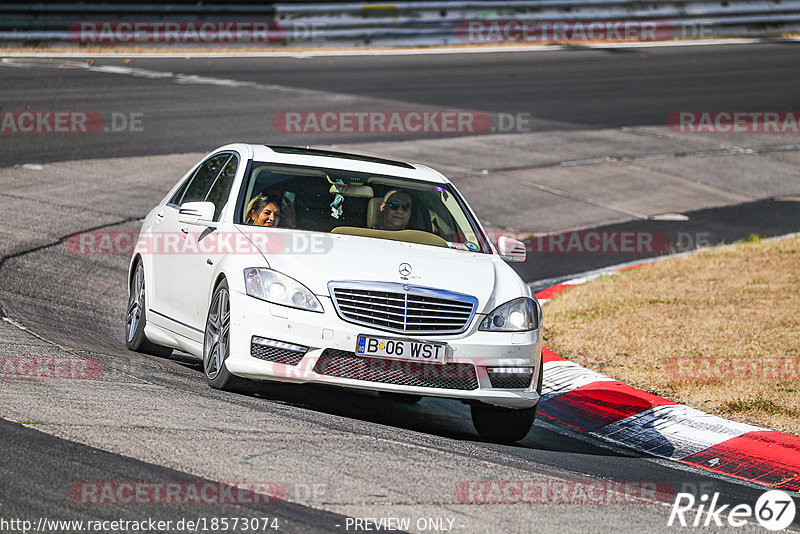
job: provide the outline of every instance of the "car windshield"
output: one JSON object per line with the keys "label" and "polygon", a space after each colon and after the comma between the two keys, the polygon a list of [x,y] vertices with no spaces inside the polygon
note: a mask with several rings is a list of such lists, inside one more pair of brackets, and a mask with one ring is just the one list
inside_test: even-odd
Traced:
{"label": "car windshield", "polygon": [[[236,215],[237,224],[266,225],[302,230],[354,235],[411,242],[477,252],[490,253],[488,243],[457,193],[449,184],[434,183],[387,175],[381,175],[334,169],[254,162],[243,185],[244,189]],[[277,210],[280,218],[274,223],[265,223],[265,217],[258,217],[259,209],[268,214]]]}

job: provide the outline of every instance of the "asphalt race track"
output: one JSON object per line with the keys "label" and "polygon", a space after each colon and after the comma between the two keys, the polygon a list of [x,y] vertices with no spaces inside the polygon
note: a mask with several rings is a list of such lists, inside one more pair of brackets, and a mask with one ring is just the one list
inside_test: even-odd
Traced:
{"label": "asphalt race track", "polygon": [[[780,235],[800,230],[800,134],[680,134],[667,128],[667,116],[678,110],[800,110],[800,57],[798,43],[766,43],[758,45],[575,50],[552,52],[347,57],[171,59],[0,58],[0,111],[79,110],[101,114],[105,129],[92,134],[0,133],[0,316],[0,356],[78,356],[102,362],[103,373],[95,380],[0,380],[0,518],[83,520],[191,520],[227,517],[276,520],[280,531],[359,532],[355,519],[410,518],[411,532],[669,532],[670,503],[677,492],[719,494],[719,504],[754,504],[764,488],[585,441],[556,426],[540,424],[518,445],[505,446],[478,441],[464,404],[435,399],[404,406],[367,393],[269,384],[248,395],[226,394],[206,387],[198,361],[178,354],[165,360],[129,352],[122,341],[128,255],[74,252],[65,242],[70,234],[89,230],[137,231],[142,217],[204,152],[233,141],[326,146],[424,162],[451,176],[489,228],[523,232],[652,232],[661,246],[632,250],[566,251],[556,248],[534,251],[517,270],[531,284],[640,258],[758,235]],[[273,118],[288,110],[374,110],[437,111],[446,108],[488,113],[493,127],[473,135],[281,132]],[[533,481],[553,487],[563,482],[654,483],[670,491],[668,502],[473,504],[456,491],[460,483],[489,480]],[[153,484],[274,483],[283,489],[278,503],[90,504],[76,501],[74,488],[101,481]],[[500,115],[525,117],[523,127],[501,128]],[[764,531],[753,523],[736,531]]]}
{"label": "asphalt race track", "polygon": [[[88,76],[86,60],[5,58],[6,64],[28,66],[23,69],[2,68],[2,110],[43,109],[94,110],[106,116],[111,113],[142,113],[144,132],[102,132],[85,136],[9,136],[0,155],[0,165],[80,159],[202,151],[233,141],[274,143],[309,142],[308,135],[287,135],[273,129],[272,116],[285,110],[456,109],[531,115],[533,131],[578,130],[663,125],[671,112],[679,110],[790,110],[796,108],[800,42],[752,46],[726,46],[576,50],[552,52],[411,56],[283,58],[263,59],[258,58],[93,60],[92,68],[139,69],[130,74]],[[375,141],[375,135],[323,134],[312,137],[316,144]],[[404,139],[393,135],[388,140]]]}

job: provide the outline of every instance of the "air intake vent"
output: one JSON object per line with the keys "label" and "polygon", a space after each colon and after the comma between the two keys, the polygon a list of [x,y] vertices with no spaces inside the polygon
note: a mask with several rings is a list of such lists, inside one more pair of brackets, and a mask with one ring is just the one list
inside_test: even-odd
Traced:
{"label": "air intake vent", "polygon": [[529,373],[493,373],[489,372],[488,375],[492,388],[513,389],[526,389],[530,387],[533,375],[533,370]]}
{"label": "air intake vent", "polygon": [[452,363],[441,365],[356,356],[353,352],[330,349],[326,349],[318,360],[313,371],[323,375],[342,378],[400,385],[458,390],[474,390],[478,388],[478,382],[474,366],[468,363]]}
{"label": "air intake vent", "polygon": [[308,349],[308,347],[301,346],[275,340],[253,336],[251,343],[251,356],[255,358],[290,365],[296,365],[301,361]]}

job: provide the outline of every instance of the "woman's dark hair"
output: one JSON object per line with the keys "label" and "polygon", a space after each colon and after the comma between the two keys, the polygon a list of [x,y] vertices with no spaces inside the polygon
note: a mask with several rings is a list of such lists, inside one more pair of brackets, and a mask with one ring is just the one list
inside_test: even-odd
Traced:
{"label": "woman's dark hair", "polygon": [[270,203],[275,204],[275,206],[279,208],[277,212],[275,213],[276,217],[280,217],[280,204],[276,198],[264,193],[260,193],[249,202],[246,210],[244,219],[246,224],[253,224],[255,220],[251,217],[251,213],[259,213]]}

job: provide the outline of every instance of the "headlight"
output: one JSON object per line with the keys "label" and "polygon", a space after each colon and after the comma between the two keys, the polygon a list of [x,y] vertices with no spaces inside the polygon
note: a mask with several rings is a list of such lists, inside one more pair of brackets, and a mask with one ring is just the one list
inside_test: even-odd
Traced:
{"label": "headlight", "polygon": [[491,331],[503,331],[508,332],[533,330],[539,328],[539,316],[538,305],[530,298],[523,297],[508,302],[496,308],[485,317],[478,330]]}
{"label": "headlight", "polygon": [[246,293],[253,297],[273,303],[289,307],[322,313],[323,309],[320,302],[310,290],[295,280],[276,271],[264,268],[246,268],[244,272]]}

